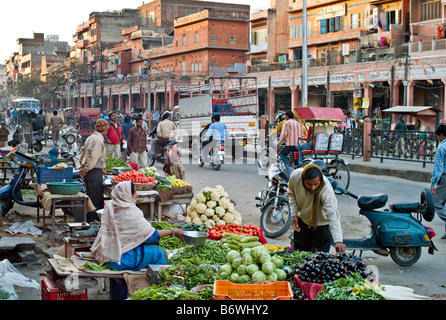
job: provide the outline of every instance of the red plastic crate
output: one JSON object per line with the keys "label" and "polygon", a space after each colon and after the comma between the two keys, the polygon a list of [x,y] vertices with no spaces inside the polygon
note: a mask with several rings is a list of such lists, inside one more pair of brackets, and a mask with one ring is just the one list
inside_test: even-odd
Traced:
{"label": "red plastic crate", "polygon": [[42,300],[88,300],[88,294],[87,290],[86,288],[85,293],[74,295],[59,288],[56,285],[55,279],[49,276],[43,276],[41,279],[41,296]]}

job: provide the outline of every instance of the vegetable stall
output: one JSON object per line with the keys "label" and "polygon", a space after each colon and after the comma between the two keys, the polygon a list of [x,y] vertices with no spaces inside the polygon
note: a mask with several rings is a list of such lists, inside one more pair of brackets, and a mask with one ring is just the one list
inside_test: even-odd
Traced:
{"label": "vegetable stall", "polygon": [[[174,220],[164,219],[160,214],[156,220],[152,210],[148,218],[154,228],[158,230],[182,229],[187,242],[182,241],[177,237],[162,237],[157,245],[166,252],[168,265],[150,265],[138,271],[138,275],[145,280],[138,279],[139,288],[135,289],[125,281],[121,284],[122,300],[372,300],[427,299],[415,294],[412,289],[378,284],[375,274],[362,258],[351,254],[332,254],[319,252],[302,252],[283,245],[269,243],[259,226],[244,223],[242,215],[237,208],[229,193],[220,185],[204,188],[193,195],[191,185],[175,177],[160,176],[155,167],[137,169],[129,163],[120,163],[117,159],[107,158],[109,175],[105,176],[104,187],[109,193],[116,184],[122,181],[131,181],[136,184],[139,196],[136,204],[143,206],[149,197],[156,199],[152,203],[175,203],[175,196],[180,196],[179,203],[186,204],[186,209]],[[80,273],[112,278],[118,274],[107,265],[99,265],[94,261],[84,261],[78,258],[75,266],[70,266],[71,270],[77,268]],[[118,173],[115,168],[128,168]]]}

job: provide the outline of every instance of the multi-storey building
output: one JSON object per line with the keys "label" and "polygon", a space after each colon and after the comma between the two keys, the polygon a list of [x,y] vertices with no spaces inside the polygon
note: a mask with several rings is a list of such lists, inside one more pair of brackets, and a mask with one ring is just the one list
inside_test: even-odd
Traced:
{"label": "multi-storey building", "polygon": [[[271,122],[279,108],[294,108],[302,105],[302,45],[304,30],[306,31],[308,50],[308,105],[338,107],[361,115],[380,116],[384,110],[397,105],[420,106],[432,106],[440,109],[444,112],[445,105],[446,63],[444,53],[444,6],[440,0],[386,0],[343,1],[327,0],[307,0],[307,26],[303,29],[302,22],[303,10],[301,1],[289,0],[289,7],[286,11],[289,16],[289,36],[287,57],[279,62],[258,64],[251,46],[250,62],[248,70],[251,75],[255,75],[268,103],[265,107],[265,113]],[[428,125],[429,129],[435,128],[435,117],[430,117]],[[252,16],[251,27],[255,30],[255,22]],[[279,98],[282,103],[276,103]]]}

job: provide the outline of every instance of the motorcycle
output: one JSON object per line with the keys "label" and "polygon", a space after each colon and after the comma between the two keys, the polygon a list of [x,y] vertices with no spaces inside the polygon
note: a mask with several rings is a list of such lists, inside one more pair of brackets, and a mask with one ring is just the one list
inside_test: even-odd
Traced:
{"label": "motorcycle", "polygon": [[19,166],[12,178],[7,185],[3,186],[0,190],[0,224],[3,224],[3,218],[13,207],[15,203],[25,206],[37,208],[39,204],[37,200],[30,201],[24,200],[22,194],[21,190],[24,186],[25,180],[27,174],[27,170],[35,168],[37,166],[37,162],[35,160],[16,150],[15,150],[10,153],[10,159],[14,162]]}
{"label": "motorcycle", "polygon": [[[209,144],[213,146],[209,149],[206,145],[204,149],[200,143],[199,151],[197,159],[197,163],[199,167],[203,167],[205,164],[209,164],[215,171],[219,171],[224,163],[225,150],[224,143],[220,141],[215,141],[217,142]],[[208,156],[203,156],[203,149],[205,154]]]}
{"label": "motorcycle", "polygon": [[404,203],[390,203],[389,208],[382,209],[386,204],[388,200],[388,195],[384,194],[364,196],[358,196],[342,188],[333,179],[329,179],[334,189],[344,194],[357,200],[357,203],[360,209],[359,214],[364,216],[371,222],[371,232],[368,236],[361,239],[344,239],[344,243],[348,250],[359,251],[361,256],[364,250],[370,250],[377,254],[385,256],[390,256],[394,262],[401,266],[405,267],[414,265],[421,258],[421,251],[423,247],[428,247],[428,253],[433,254],[437,249],[432,240],[436,233],[429,227],[425,227],[422,223],[422,218],[428,222],[433,221],[435,214],[435,207],[432,194],[429,189],[424,189],[421,193],[420,202]]}
{"label": "motorcycle", "polygon": [[161,155],[157,155],[150,151],[148,153],[148,162],[149,166],[154,166],[155,163],[158,162],[164,165],[168,159],[167,152],[168,147],[174,151],[172,152],[176,152],[178,158],[179,157],[181,156],[181,152],[178,144],[177,141],[171,141],[163,148],[162,153]]}
{"label": "motorcycle", "polygon": [[271,151],[275,151],[279,152],[278,147],[280,147],[281,146],[277,146],[277,140],[269,141],[271,140],[268,136],[265,140],[265,147],[261,149],[261,150],[258,157],[258,164],[259,168],[264,170],[267,169],[270,164],[275,158],[272,157],[272,155]]}
{"label": "motorcycle", "polygon": [[260,226],[263,228],[265,235],[271,238],[275,238],[284,234],[291,227],[291,211],[287,195],[289,178],[294,169],[291,165],[285,166],[280,160],[279,162],[273,163],[268,170],[268,173],[265,177],[268,181],[267,187],[263,189],[255,199],[259,201],[259,203],[255,205],[261,209]]}
{"label": "motorcycle", "polygon": [[41,152],[45,143],[45,138],[42,133],[42,130],[37,130],[39,131],[33,131],[33,141],[34,139],[33,147],[34,151],[39,152]]}
{"label": "motorcycle", "polygon": [[75,153],[75,154],[79,153],[80,149],[77,143],[77,134],[71,130],[69,129],[63,129],[60,131],[59,138],[59,147],[61,151],[61,153]]}

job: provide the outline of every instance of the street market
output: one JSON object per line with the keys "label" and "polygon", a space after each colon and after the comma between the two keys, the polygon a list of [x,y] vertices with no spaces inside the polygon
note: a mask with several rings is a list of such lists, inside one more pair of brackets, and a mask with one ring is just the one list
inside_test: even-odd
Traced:
{"label": "street market", "polygon": [[[29,184],[43,208],[42,219],[52,218],[52,225],[42,225],[51,229],[51,243],[61,245],[59,250],[48,259],[49,273],[41,278],[42,300],[87,300],[89,295],[88,289],[79,290],[76,284],[69,286],[68,282],[78,278],[94,287],[98,283],[92,280],[108,281],[110,288],[110,300],[326,300],[385,300],[430,299],[409,288],[377,283],[373,273],[361,258],[350,253],[334,254],[297,251],[288,246],[268,243],[261,228],[253,223],[245,224],[241,213],[237,211],[237,203],[231,199],[231,192],[218,184],[195,190],[192,185],[173,176],[163,176],[156,167],[140,168],[108,155],[103,177],[103,190],[106,201],[111,201],[114,189],[120,184],[130,180],[136,187],[137,197],[135,203],[155,230],[162,231],[181,230],[184,238],[176,236],[161,237],[157,245],[166,255],[166,264],[151,264],[136,270],[114,270],[108,263],[100,264],[91,250],[100,230],[101,221],[86,222],[86,213],[95,210],[102,217],[105,209],[96,210],[88,196],[79,189],[72,186],[74,164],[60,165],[67,160],[61,158],[53,167],[36,165],[37,181]],[[39,157],[31,154],[23,154],[15,150],[5,156],[25,161],[22,165],[30,167],[29,161],[39,161]],[[56,220],[55,209],[64,210],[64,220]],[[72,210],[74,200],[81,202],[77,210]]]}

